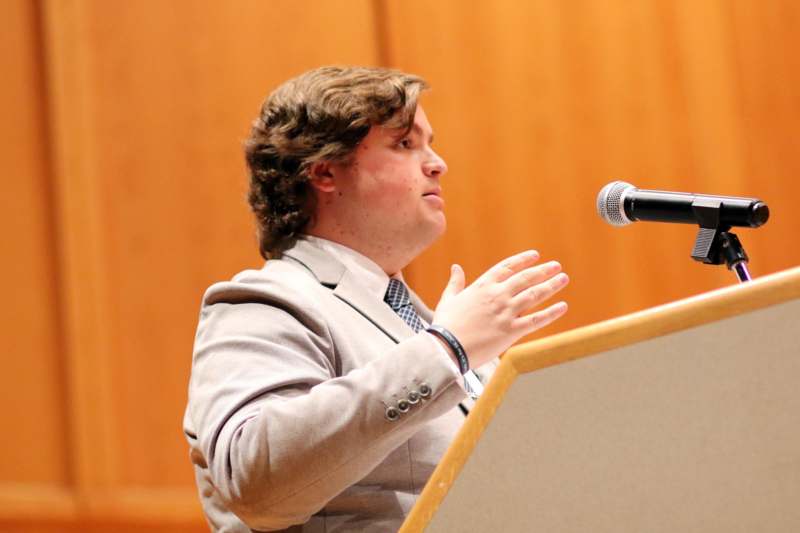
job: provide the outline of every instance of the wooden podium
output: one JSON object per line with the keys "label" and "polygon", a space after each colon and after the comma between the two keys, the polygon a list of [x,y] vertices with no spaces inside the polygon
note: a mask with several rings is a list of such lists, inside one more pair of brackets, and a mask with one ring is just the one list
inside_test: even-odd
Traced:
{"label": "wooden podium", "polygon": [[514,347],[506,354],[485,391],[429,481],[400,532],[442,532],[781,532],[800,531],[800,267],[742,284]]}

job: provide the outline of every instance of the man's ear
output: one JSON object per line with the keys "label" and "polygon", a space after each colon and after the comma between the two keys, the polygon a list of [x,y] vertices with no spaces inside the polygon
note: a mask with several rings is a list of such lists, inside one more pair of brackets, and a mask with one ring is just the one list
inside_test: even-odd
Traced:
{"label": "man's ear", "polygon": [[313,164],[309,169],[310,183],[318,192],[333,192],[335,189],[335,184],[330,162],[324,161],[320,161]]}

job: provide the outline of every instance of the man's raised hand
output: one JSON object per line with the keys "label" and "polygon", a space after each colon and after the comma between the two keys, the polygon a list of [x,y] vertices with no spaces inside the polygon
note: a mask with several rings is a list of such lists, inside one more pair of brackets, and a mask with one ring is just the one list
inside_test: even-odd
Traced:
{"label": "man's raised hand", "polygon": [[569,280],[558,262],[552,261],[538,265],[539,255],[537,251],[526,251],[507,258],[492,267],[466,288],[464,272],[459,265],[452,265],[450,279],[436,308],[433,323],[448,329],[460,342],[468,356],[471,368],[478,367],[503,353],[520,338],[549,324],[564,314],[568,305],[562,301],[534,313],[528,312],[543,303],[568,284]]}

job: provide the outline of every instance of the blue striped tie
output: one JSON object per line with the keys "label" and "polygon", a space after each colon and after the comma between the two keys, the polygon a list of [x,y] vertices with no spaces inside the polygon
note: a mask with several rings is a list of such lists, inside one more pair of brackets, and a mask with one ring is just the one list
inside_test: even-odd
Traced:
{"label": "blue striped tie", "polygon": [[425,328],[410,299],[409,293],[404,283],[397,279],[391,278],[384,299],[387,304],[395,311],[412,330],[416,333]]}

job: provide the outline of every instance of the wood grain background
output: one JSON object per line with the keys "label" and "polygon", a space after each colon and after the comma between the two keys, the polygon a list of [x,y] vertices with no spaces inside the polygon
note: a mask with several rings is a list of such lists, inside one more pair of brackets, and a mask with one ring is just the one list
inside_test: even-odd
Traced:
{"label": "wood grain background", "polygon": [[309,68],[332,63],[394,66],[426,77],[434,88],[422,98],[450,172],[444,179],[449,229],[445,237],[410,266],[406,276],[431,306],[435,304],[452,262],[460,262],[471,279],[507,255],[531,247],[563,263],[573,282],[564,294],[572,309],[563,320],[538,336],[582,325],[733,283],[731,273],[690,261],[693,227],[642,223],[624,228],[607,227],[594,213],[595,194],[608,181],[622,178],[641,187],[761,197],[769,203],[773,218],[762,229],[739,231],[756,276],[800,264],[795,233],[800,227],[800,184],[800,58],[797,54],[800,4],[788,0],[502,1],[241,1],[8,0],[0,4],[0,107],[0,158],[6,170],[0,184],[3,255],[0,269],[7,296],[0,322],[2,345],[0,475],[0,531],[204,531],[181,425],[198,302],[208,284],[260,264],[252,223],[245,202],[246,180],[241,145],[265,95],[280,82]]}

